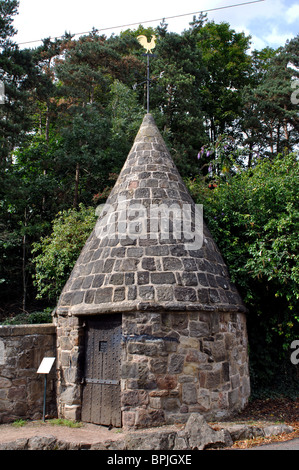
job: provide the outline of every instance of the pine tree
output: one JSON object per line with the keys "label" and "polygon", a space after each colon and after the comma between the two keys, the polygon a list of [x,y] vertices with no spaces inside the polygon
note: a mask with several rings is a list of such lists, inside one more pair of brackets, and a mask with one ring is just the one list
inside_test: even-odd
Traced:
{"label": "pine tree", "polygon": [[13,47],[14,45],[11,39],[16,33],[16,32],[12,24],[13,22],[13,17],[17,14],[17,10],[19,5],[19,0],[0,0],[0,50],[8,49],[9,47]]}
{"label": "pine tree", "polygon": [[262,146],[263,150],[273,155],[282,152],[291,152],[299,141],[298,135],[299,131],[299,123],[298,110],[296,104],[292,103],[291,97],[292,93],[292,84],[293,80],[299,77],[299,73],[297,68],[299,60],[298,37],[291,42],[280,48],[271,56],[267,58],[267,65],[264,69],[260,83],[256,86],[252,92],[256,103],[256,108],[262,127],[261,135],[263,135],[265,140]]}

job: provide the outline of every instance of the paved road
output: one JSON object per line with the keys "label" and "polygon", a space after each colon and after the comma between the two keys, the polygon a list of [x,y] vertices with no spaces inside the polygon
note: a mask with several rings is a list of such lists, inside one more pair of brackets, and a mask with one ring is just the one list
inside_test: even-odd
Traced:
{"label": "paved road", "polygon": [[299,438],[297,438],[292,440],[283,442],[279,442],[271,444],[259,446],[253,448],[247,449],[250,450],[299,450]]}

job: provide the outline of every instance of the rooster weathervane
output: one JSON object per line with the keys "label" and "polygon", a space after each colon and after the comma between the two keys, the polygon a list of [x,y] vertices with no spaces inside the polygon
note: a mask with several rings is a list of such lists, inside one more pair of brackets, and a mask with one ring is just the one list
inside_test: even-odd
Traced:
{"label": "rooster weathervane", "polygon": [[147,53],[151,53],[151,50],[155,48],[156,46],[156,37],[157,36],[153,35],[150,42],[149,43],[147,37],[143,35],[139,35],[137,38],[138,42],[144,47]]}
{"label": "rooster weathervane", "polygon": [[156,46],[156,37],[154,34],[151,38],[151,41],[148,41],[147,37],[143,35],[139,35],[137,38],[138,42],[143,46],[146,51],[147,61],[147,81],[146,79],[147,85],[147,113],[149,113],[149,104],[150,100],[149,99],[150,77],[150,56],[153,57],[152,51]]}

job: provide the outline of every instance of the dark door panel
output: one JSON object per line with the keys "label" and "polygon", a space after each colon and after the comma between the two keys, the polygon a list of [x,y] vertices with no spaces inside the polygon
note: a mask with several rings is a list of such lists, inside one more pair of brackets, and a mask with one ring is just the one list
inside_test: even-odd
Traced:
{"label": "dark door panel", "polygon": [[85,372],[81,421],[110,426],[121,427],[121,400],[120,377],[121,355],[121,336],[122,332],[121,323],[121,315],[104,315],[100,317],[93,317],[87,320],[86,328],[85,349]]}

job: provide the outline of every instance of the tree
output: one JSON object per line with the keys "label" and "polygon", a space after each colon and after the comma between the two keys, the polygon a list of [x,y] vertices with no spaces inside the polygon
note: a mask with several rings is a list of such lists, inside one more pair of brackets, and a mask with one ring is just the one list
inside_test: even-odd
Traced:
{"label": "tree", "polygon": [[215,143],[220,135],[231,130],[235,133],[234,125],[240,114],[242,101],[241,98],[241,91],[245,85],[249,84],[249,78],[251,67],[251,59],[247,52],[250,45],[250,38],[243,33],[237,33],[232,29],[228,23],[217,24],[213,21],[209,22],[197,31],[198,48],[202,51],[202,64],[205,69],[204,78],[204,84],[202,90],[202,107],[205,117],[205,126],[211,142]]}
{"label": "tree", "polygon": [[16,34],[16,32],[12,24],[14,19],[13,17],[17,14],[19,4],[19,0],[1,0],[0,3],[0,50],[7,49],[15,45],[11,42],[11,38]]}
{"label": "tree", "polygon": [[292,375],[289,357],[289,350],[292,340],[298,338],[299,328],[299,243],[298,239],[299,221],[298,199],[299,185],[299,164],[295,154],[279,155],[272,160],[260,159],[254,168],[243,171],[225,180],[219,178],[217,188],[211,192],[202,180],[190,184],[191,191],[198,202],[204,203],[204,216],[216,242],[227,263],[232,279],[236,283],[249,310],[248,319],[250,354],[250,359],[252,370],[252,382],[254,393],[260,388],[284,387],[288,374]]}
{"label": "tree", "polygon": [[[16,223],[18,224],[20,219],[16,222],[15,211],[15,204],[11,202],[12,187],[14,189],[15,181],[10,172],[13,164],[13,150],[24,141],[29,125],[29,120],[26,114],[26,107],[28,96],[26,89],[28,73],[32,70],[31,54],[27,51],[20,51],[12,40],[15,33],[12,23],[14,17],[17,13],[19,2],[14,0],[1,0],[0,7],[0,80],[5,86],[5,101],[0,107],[0,225],[3,229],[0,240],[1,253],[0,282],[2,289],[6,295],[7,286],[18,284],[21,278],[14,277],[19,267],[20,260],[24,260],[24,236],[16,230]],[[22,283],[24,293],[25,291],[24,264],[22,261]],[[23,247],[22,254],[18,253],[19,247]],[[26,295],[23,293],[23,306]],[[24,211],[21,217],[26,219]]]}
{"label": "tree", "polygon": [[254,73],[252,77],[252,85],[244,90],[243,98],[244,108],[241,124],[243,130],[247,135],[246,143],[249,143],[251,154],[250,165],[252,160],[254,146],[265,155],[273,155],[284,151],[289,152],[293,150],[298,142],[299,120],[297,107],[291,100],[293,80],[299,77],[298,67],[299,59],[298,50],[295,39],[289,44],[276,50],[267,48],[253,54]]}
{"label": "tree", "polygon": [[94,227],[96,220],[95,210],[91,207],[87,208],[81,204],[78,210],[71,209],[58,213],[57,217],[53,220],[52,233],[48,236],[44,237],[37,243],[35,243],[32,251],[35,256],[33,261],[36,267],[35,274],[35,283],[37,287],[39,297],[44,299],[47,298],[52,304],[57,302],[58,298],[87,239]]}
{"label": "tree", "polygon": [[74,114],[72,121],[69,125],[61,129],[61,145],[56,154],[56,162],[58,166],[60,175],[63,180],[65,196],[68,196],[68,204],[72,203],[73,208],[77,208],[79,202],[87,202],[91,203],[92,195],[100,189],[106,182],[112,167],[112,161],[108,163],[111,153],[109,152],[111,131],[110,130],[110,121],[108,117],[100,114],[97,105],[91,105],[83,109],[79,112]]}
{"label": "tree", "polygon": [[154,115],[160,128],[163,129],[163,135],[170,149],[174,159],[182,175],[194,174],[198,169],[196,156],[201,144],[207,140],[204,131],[200,91],[202,87],[203,77],[203,70],[201,58],[201,52],[197,46],[197,37],[194,30],[187,30],[180,35],[167,31],[167,25],[163,24],[157,30],[157,44],[154,53],[154,57],[151,61],[151,76],[152,80],[151,91],[151,111]]}
{"label": "tree", "polygon": [[[0,107],[0,165],[5,164],[11,152],[16,144],[20,142],[20,137],[23,136],[23,128],[26,124],[24,117],[23,107],[25,96],[23,86],[22,87],[25,74],[25,66],[24,59],[27,52],[21,53],[12,40],[16,32],[12,25],[14,17],[17,13],[19,2],[15,0],[0,0],[0,81],[5,85],[5,101]],[[22,103],[21,107],[19,103]]]}

